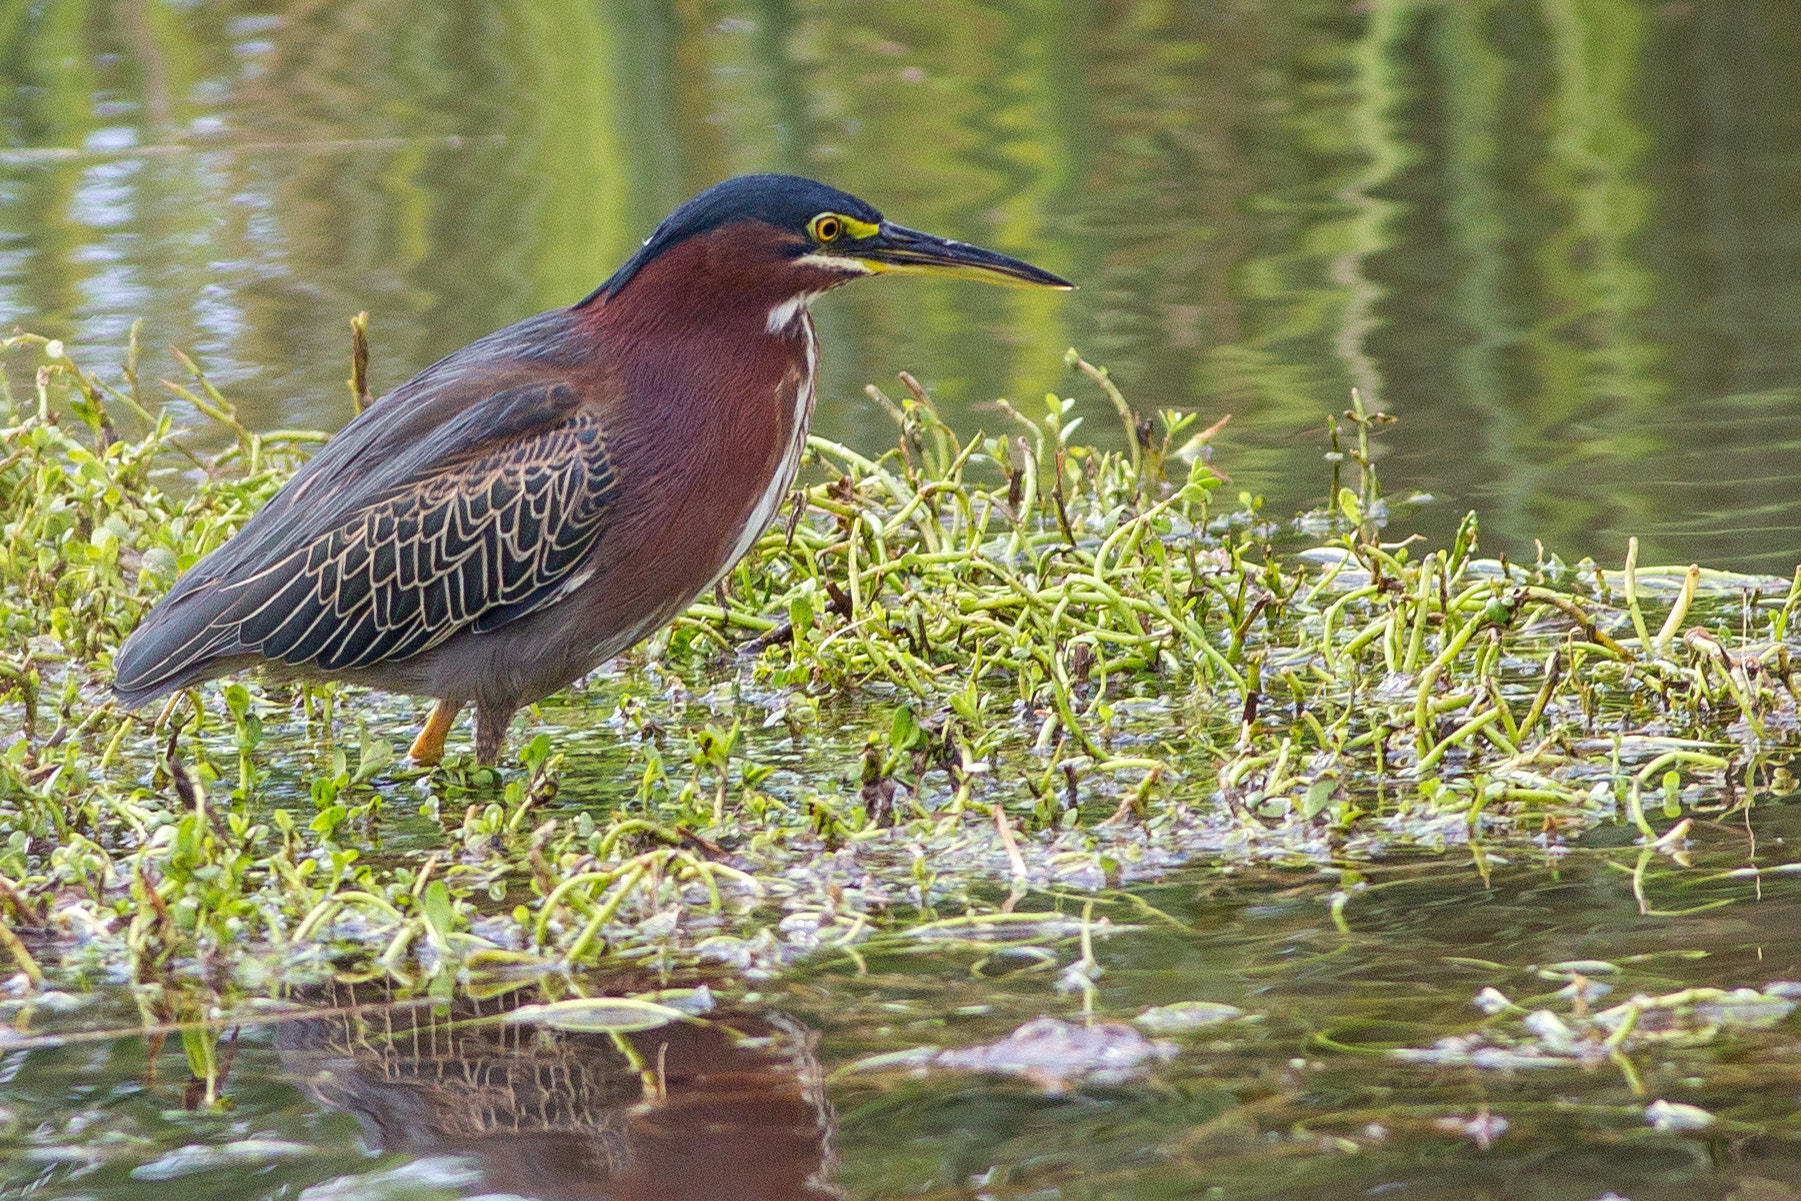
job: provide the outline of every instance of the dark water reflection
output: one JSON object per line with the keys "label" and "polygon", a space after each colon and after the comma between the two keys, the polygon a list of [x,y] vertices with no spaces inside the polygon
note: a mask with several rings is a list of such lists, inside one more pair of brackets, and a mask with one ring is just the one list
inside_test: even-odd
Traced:
{"label": "dark water reflection", "polygon": [[856,6],[774,0],[534,0],[533,4],[68,2],[0,7],[0,315],[111,355],[140,315],[150,344],[198,347],[262,425],[335,424],[345,418],[345,317],[371,310],[383,386],[491,327],[584,294],[673,203],[718,176],[759,167],[807,171],[867,195],[909,222],[1027,254],[1084,285],[1069,299],[903,280],[855,289],[820,306],[829,357],[822,430],[872,446],[888,436],[859,388],[904,366],[923,373],[965,425],[996,423],[983,401],[1071,387],[1058,357],[1070,342],[1112,367],[1138,401],[1234,413],[1220,463],[1282,511],[1323,493],[1322,423],[1354,386],[1407,418],[1390,441],[1389,484],[1441,497],[1416,522],[1437,535],[1477,505],[1496,548],[1620,557],[1626,533],[1645,535],[1647,556],[1787,572],[1797,557],[1801,494],[1795,426],[1801,403],[1801,32],[1788,0],[1496,0],[1181,4],[947,0]]}
{"label": "dark water reflection", "polygon": [[380,1007],[380,990],[338,986],[315,999],[342,1012],[320,1021],[283,1023],[274,1035],[283,1070],[318,1106],[356,1117],[364,1144],[374,1151],[420,1157],[457,1157],[487,1190],[558,1201],[653,1198],[701,1201],[728,1194],[751,1201],[820,1201],[838,1194],[823,1184],[833,1169],[834,1118],[811,1046],[812,1032],[778,1013],[726,1014],[718,1025],[671,1024],[651,1031],[611,1034],[493,1023],[496,1016],[541,999],[529,988],[484,1004],[467,997],[441,1010],[429,1005]]}

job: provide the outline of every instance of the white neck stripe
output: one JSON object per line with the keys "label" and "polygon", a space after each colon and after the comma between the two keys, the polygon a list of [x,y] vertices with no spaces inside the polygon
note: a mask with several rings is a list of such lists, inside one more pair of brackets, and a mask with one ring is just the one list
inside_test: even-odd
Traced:
{"label": "white neck stripe", "polygon": [[771,334],[783,334],[790,333],[797,320],[807,311],[808,306],[820,293],[805,293],[781,302],[770,309],[766,324],[767,332]]}

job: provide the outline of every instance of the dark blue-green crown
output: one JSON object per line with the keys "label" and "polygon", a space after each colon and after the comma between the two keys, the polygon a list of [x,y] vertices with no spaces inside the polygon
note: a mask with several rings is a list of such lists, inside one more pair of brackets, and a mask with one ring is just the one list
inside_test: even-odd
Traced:
{"label": "dark blue-green crown", "polygon": [[610,297],[618,293],[644,266],[683,240],[740,221],[758,221],[803,235],[810,219],[823,212],[832,212],[875,224],[882,220],[881,214],[867,203],[843,191],[804,177],[779,174],[752,174],[725,180],[690,199],[669,215],[634,254],[592,295]]}

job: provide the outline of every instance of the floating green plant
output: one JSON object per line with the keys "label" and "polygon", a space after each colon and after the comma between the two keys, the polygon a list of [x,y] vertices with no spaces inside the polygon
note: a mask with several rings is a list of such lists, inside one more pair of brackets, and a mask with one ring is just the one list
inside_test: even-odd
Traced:
{"label": "floating green plant", "polygon": [[[1070,353],[1072,395],[1001,405],[1007,427],[988,436],[950,429],[912,376],[896,399],[870,389],[896,421],[896,445],[874,456],[815,437],[807,485],[721,590],[642,648],[541,711],[519,763],[496,774],[460,758],[427,775],[398,759],[399,703],[352,689],[228,683],[180,695],[159,713],[121,714],[104,698],[111,653],[153,599],[259,506],[321,436],[249,430],[197,364],[166,389],[223,431],[201,454],[141,391],[135,338],[115,376],[87,372],[58,343],[23,335],[3,344],[19,388],[0,397],[0,729],[0,947],[33,981],[126,978],[175,996],[261,995],[322,973],[444,990],[459,971],[570,970],[612,960],[670,971],[714,962],[754,978],[810,956],[861,963],[872,948],[932,951],[949,938],[996,946],[1072,921],[1053,941],[1094,935],[1084,904],[1134,913],[1119,887],[1193,859],[1325,862],[1383,842],[1439,845],[1621,825],[1652,855],[1680,855],[1686,822],[1792,789],[1798,683],[1789,637],[1801,583],[1697,570],[1579,564],[1482,558],[1474,513],[1441,550],[1394,537],[1372,452],[1386,418],[1357,403],[1332,424],[1331,507],[1280,523],[1250,494],[1229,503],[1208,455],[1225,422],[1173,410],[1140,415],[1104,371]],[[1092,415],[1117,417],[1117,437],[1079,440]]]}

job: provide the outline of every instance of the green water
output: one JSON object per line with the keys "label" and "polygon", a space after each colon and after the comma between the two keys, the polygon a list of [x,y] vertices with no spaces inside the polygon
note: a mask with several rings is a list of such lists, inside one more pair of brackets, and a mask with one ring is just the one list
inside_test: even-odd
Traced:
{"label": "green water", "polygon": [[1436,495],[1417,525],[1440,538],[1473,506],[1498,549],[1620,561],[1627,534],[1642,536],[1646,558],[1789,573],[1797,559],[1801,446],[1801,29],[1788,0],[1373,0],[1236,0],[1230,3],[923,0],[858,4],[642,0],[461,4],[373,0],[307,5],[62,0],[0,6],[0,318],[114,354],[131,319],[144,317],[146,346],[198,349],[259,425],[334,426],[346,418],[346,317],[370,310],[381,387],[495,326],[584,295],[681,199],[722,176],[754,168],[804,171],[861,193],[902,221],[1027,255],[1083,285],[1072,298],[898,279],[851,289],[819,305],[828,369],[818,426],[831,436],[885,445],[888,427],[860,389],[905,367],[922,375],[964,427],[998,424],[985,402],[1070,386],[1059,357],[1069,343],[1112,368],[1141,409],[1174,404],[1233,416],[1218,461],[1286,513],[1323,496],[1323,423],[1353,388],[1403,416],[1385,473],[1391,487]]}
{"label": "green water", "polygon": [[[1404,523],[1443,543],[1466,507],[1481,509],[1485,550],[1620,559],[1629,533],[1656,559],[1789,574],[1801,545],[1801,269],[1801,31],[1786,0],[1385,3],[570,3],[237,5],[67,2],[0,5],[0,318],[110,355],[141,316],[150,375],[174,373],[167,344],[196,349],[256,426],[335,426],[348,416],[345,318],[370,310],[379,387],[501,323],[584,295],[686,194],[741,169],[800,170],[860,192],[901,221],[1024,255],[1082,283],[1070,298],[896,279],[849,289],[818,306],[828,359],[820,431],[870,449],[892,437],[861,385],[914,369],[962,429],[998,424],[989,400],[1065,387],[1064,346],[1109,364],[1137,403],[1233,414],[1215,462],[1281,514],[1322,497],[1324,422],[1354,387],[1404,419],[1385,439],[1384,480],[1437,497]],[[1634,846],[1462,845],[1456,819],[1444,854],[1386,854],[1378,835],[1227,871],[1201,861],[1100,904],[1090,960],[1066,919],[997,947],[948,942],[941,956],[808,957],[767,980],[715,974],[713,1023],[610,1037],[491,1020],[537,993],[388,1011],[379,995],[302,994],[295,1003],[367,1007],[308,1022],[235,1014],[221,1109],[196,1096],[178,1035],[148,1041],[126,981],[64,1003],[0,1003],[0,1198],[752,1197],[1076,1198],[1801,1198],[1801,1067],[1793,1015],[1769,1025],[1660,1009],[1611,1057],[1589,1015],[1633,997],[1801,979],[1797,876],[1746,873],[1790,863],[1801,810],[1776,804],[1745,825],[1700,826],[1691,867]],[[1069,1046],[1026,1075],[969,1069],[1041,1015],[1063,1019]],[[1195,1000],[1236,1007],[1241,1017],[1174,1034],[1110,1025]],[[590,729],[570,775],[599,781],[613,735]],[[563,805],[605,806],[618,798],[572,781]],[[617,992],[662,982],[623,976],[582,985]],[[1080,918],[1083,898],[1026,900]],[[1484,1013],[1491,987],[1521,1007]]]}

